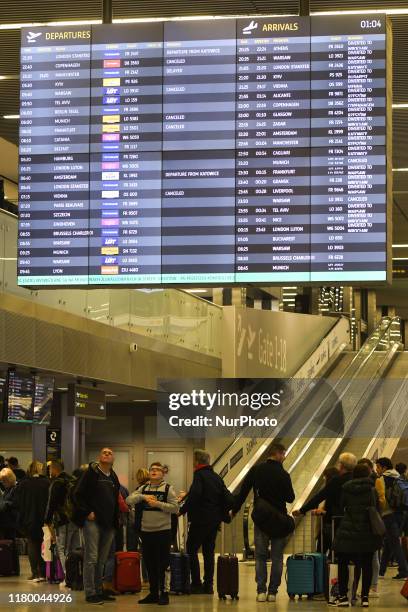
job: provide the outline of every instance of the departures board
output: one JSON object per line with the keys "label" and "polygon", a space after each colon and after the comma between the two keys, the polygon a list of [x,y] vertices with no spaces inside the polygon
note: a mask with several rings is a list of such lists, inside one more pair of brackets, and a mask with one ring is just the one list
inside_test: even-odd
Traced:
{"label": "departures board", "polygon": [[390,139],[389,52],[390,40],[385,16],[345,16],[187,20],[109,25],[23,29],[21,53],[18,283],[27,286],[213,284],[245,283],[374,282],[388,280],[387,234],[390,230]]}

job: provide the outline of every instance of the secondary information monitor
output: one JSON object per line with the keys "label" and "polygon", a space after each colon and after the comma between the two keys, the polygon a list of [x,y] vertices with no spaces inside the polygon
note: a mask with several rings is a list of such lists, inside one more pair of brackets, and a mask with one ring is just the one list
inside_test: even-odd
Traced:
{"label": "secondary information monitor", "polygon": [[390,127],[387,123],[387,54],[387,25],[385,15],[222,19],[22,29],[20,112],[20,176],[18,258],[18,283],[25,286],[86,285],[136,285],[319,282],[387,281],[390,192]]}

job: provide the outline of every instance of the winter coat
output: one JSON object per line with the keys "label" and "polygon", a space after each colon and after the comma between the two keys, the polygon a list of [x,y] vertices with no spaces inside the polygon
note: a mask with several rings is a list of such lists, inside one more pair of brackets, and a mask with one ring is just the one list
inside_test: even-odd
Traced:
{"label": "winter coat", "polygon": [[364,478],[352,479],[343,486],[342,497],[342,505],[344,509],[344,515],[337,530],[334,543],[334,551],[344,553],[364,553],[373,552],[381,548],[382,538],[374,535],[372,531],[367,508],[374,505],[378,509],[378,499],[372,479],[368,478]]}
{"label": "winter coat", "polygon": [[117,476],[113,469],[111,469],[110,475],[106,476],[99,468],[97,463],[92,462],[80,478],[73,491],[74,511],[73,521],[77,526],[82,527],[85,523],[87,517],[91,512],[95,512],[96,522],[100,527],[107,529],[116,529],[119,525],[119,506],[118,499],[120,487],[119,481]]}
{"label": "winter coat", "polygon": [[[218,526],[225,517],[227,510],[232,508],[233,498],[227,490],[221,477],[213,471],[212,467],[208,465],[195,470],[192,483],[184,503],[180,511],[181,515],[187,513],[189,522],[196,524]],[[231,504],[229,508],[226,502],[231,496]]]}
{"label": "winter coat", "polygon": [[16,505],[16,498],[17,484],[12,487],[5,489],[4,493],[0,497],[0,537],[4,539],[13,539],[16,537],[16,533],[18,516],[18,509]]}
{"label": "winter coat", "polygon": [[44,523],[44,519],[48,498],[49,480],[43,476],[34,476],[23,479],[18,485],[15,496],[16,504],[19,511],[19,517],[18,524],[20,529],[25,536],[38,541],[42,541],[43,537],[43,533],[42,528]]}

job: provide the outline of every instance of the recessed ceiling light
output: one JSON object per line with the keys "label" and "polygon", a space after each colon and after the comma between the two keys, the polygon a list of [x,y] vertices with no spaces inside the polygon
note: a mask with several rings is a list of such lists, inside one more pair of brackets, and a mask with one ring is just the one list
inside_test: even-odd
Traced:
{"label": "recessed ceiling light", "polygon": [[408,172],[408,168],[393,168],[393,172]]}
{"label": "recessed ceiling light", "polygon": [[108,393],[107,392],[106,397],[118,397],[118,395],[116,394],[110,394]]}
{"label": "recessed ceiling light", "polygon": [[14,115],[4,115],[3,118],[6,119],[19,119],[20,117],[20,115],[18,114]]}
{"label": "recessed ceiling light", "polygon": [[402,243],[400,244],[394,244],[393,243],[392,248],[408,248],[408,244],[404,244]]}
{"label": "recessed ceiling light", "polygon": [[396,104],[392,104],[392,108],[397,109],[408,109],[408,103],[394,103]]}
{"label": "recessed ceiling light", "polygon": [[186,289],[186,292],[193,293],[207,293],[208,290],[206,289]]}
{"label": "recessed ceiling light", "polygon": [[57,387],[57,390],[62,391],[67,391],[68,389],[68,387]]}
{"label": "recessed ceiling light", "polygon": [[152,400],[146,399],[135,399],[131,401],[136,402],[147,403],[151,401]]}

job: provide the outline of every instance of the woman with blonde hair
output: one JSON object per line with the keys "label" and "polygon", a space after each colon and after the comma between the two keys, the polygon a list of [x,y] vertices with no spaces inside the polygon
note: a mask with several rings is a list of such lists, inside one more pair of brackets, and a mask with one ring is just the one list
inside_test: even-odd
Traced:
{"label": "woman with blonde hair", "polygon": [[34,459],[29,465],[27,472],[27,477],[19,483],[15,496],[17,505],[19,509],[19,528],[27,539],[27,550],[32,574],[29,579],[37,582],[41,582],[45,580],[45,564],[41,556],[41,546],[43,539],[43,527],[48,498],[49,481],[44,475],[44,464]]}
{"label": "woman with blonde hair", "polygon": [[16,538],[17,519],[18,515],[17,508],[15,500],[15,496],[17,488],[16,482],[16,477],[13,471],[9,468],[3,468],[0,472],[0,482],[4,488],[4,493],[0,497],[0,539],[13,540]]}
{"label": "woman with blonde hair", "polygon": [[139,468],[136,474],[136,478],[139,487],[144,485],[145,484],[149,481],[149,472],[147,468]]}

